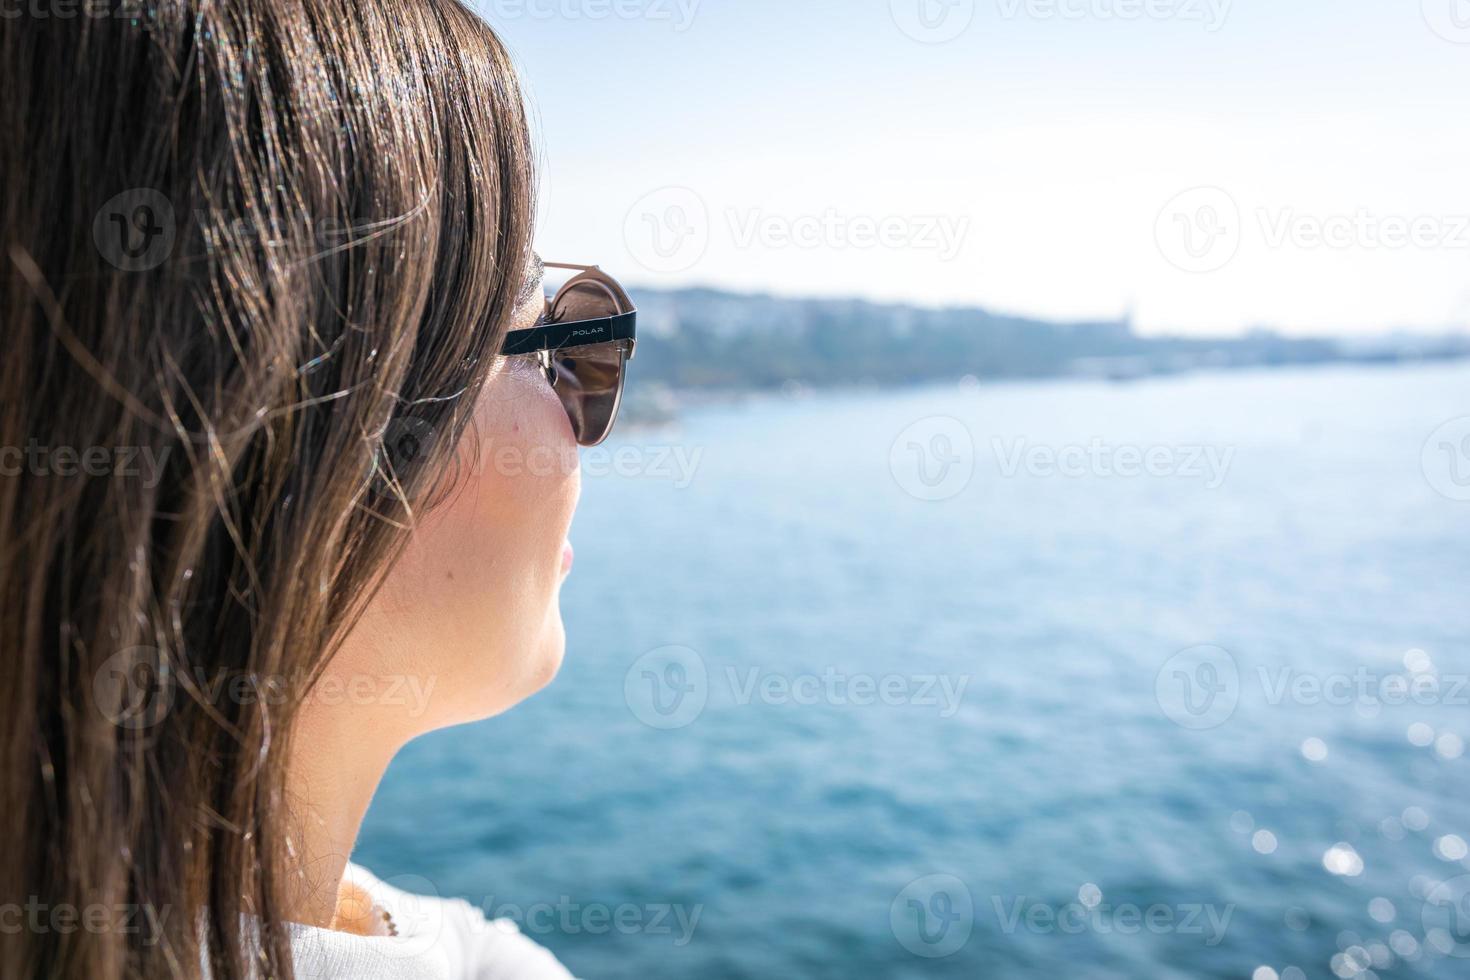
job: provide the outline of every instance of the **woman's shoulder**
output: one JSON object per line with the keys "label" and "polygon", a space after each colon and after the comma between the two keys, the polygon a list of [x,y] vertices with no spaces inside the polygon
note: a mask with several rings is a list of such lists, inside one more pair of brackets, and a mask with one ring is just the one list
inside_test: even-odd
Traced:
{"label": "woman's shoulder", "polygon": [[348,977],[387,980],[570,980],[571,975],[550,951],[522,933],[514,921],[487,919],[480,909],[463,900],[440,898],[431,881],[415,876],[401,876],[385,881],[358,865],[348,865],[348,880],[366,893],[386,915],[392,937],[363,937],[312,930],[294,943],[299,977]]}

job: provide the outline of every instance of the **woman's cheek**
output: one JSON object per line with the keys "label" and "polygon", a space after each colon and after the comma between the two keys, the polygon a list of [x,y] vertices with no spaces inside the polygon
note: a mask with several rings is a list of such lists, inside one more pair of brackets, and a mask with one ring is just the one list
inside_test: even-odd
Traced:
{"label": "woman's cheek", "polygon": [[577,451],[565,413],[546,380],[536,371],[495,378],[499,385],[482,400],[474,428],[465,434],[475,451],[461,454],[461,479],[453,494],[426,518],[412,547],[420,587],[433,592],[419,607],[420,635],[434,635],[442,686],[456,688],[445,724],[496,714],[545,686],[559,669],[565,642],[558,601],[562,576],[562,553],[581,487]]}

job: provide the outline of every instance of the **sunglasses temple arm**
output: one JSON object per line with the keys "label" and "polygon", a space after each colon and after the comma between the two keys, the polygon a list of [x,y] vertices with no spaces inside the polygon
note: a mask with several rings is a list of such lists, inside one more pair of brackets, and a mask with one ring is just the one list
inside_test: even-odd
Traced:
{"label": "sunglasses temple arm", "polygon": [[502,356],[514,356],[542,351],[620,341],[636,342],[636,311],[591,320],[558,322],[513,332],[507,335],[501,350]]}

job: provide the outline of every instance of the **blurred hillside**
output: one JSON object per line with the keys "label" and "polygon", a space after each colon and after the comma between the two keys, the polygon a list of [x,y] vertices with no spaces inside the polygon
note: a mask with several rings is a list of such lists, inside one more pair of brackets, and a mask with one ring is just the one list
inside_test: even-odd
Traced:
{"label": "blurred hillside", "polygon": [[1370,341],[1293,338],[1262,329],[1239,337],[1209,339],[1137,335],[1129,322],[1049,322],[995,314],[976,308],[931,309],[848,300],[792,299],[700,289],[672,290],[636,289],[641,343],[634,369],[640,383],[677,389],[760,390],[792,386],[893,386],[961,379],[1028,379],[1071,376],[1125,380],[1178,372],[1341,362],[1391,362],[1470,357],[1470,337],[1387,335]]}

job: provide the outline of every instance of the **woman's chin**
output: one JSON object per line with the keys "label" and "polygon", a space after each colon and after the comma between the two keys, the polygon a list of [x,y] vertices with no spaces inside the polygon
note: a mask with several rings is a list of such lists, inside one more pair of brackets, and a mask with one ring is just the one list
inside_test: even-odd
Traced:
{"label": "woman's chin", "polygon": [[523,697],[529,697],[549,686],[558,674],[565,657],[566,647],[566,633],[558,601],[554,602],[548,620],[544,639],[532,670],[532,686]]}
{"label": "woman's chin", "polygon": [[504,714],[549,686],[558,674],[565,656],[566,635],[558,603],[553,603],[540,636],[527,644],[513,673],[515,681],[509,685],[502,683],[507,673],[499,672],[481,688],[486,697],[473,720],[482,720]]}

